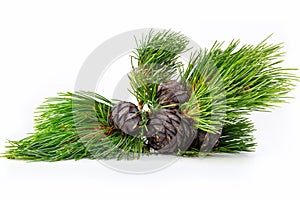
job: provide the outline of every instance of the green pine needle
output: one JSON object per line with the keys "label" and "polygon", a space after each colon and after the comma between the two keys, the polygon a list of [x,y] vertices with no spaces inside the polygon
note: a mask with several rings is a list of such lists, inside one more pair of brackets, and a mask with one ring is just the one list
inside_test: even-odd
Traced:
{"label": "green pine needle", "polygon": [[129,76],[130,81],[132,88],[131,92],[138,100],[142,105],[147,104],[150,108],[154,108],[157,104],[156,99],[156,93],[157,87],[159,83],[167,81],[174,78],[178,75],[177,70],[183,66],[183,65],[178,59],[181,53],[187,50],[186,48],[188,43],[188,38],[180,33],[169,31],[156,32],[150,31],[145,37],[144,35],[140,41],[136,40],[137,46],[138,46],[133,52],[133,56],[130,58],[137,60],[137,66],[134,66],[132,61],[132,71]]}
{"label": "green pine needle", "polygon": [[255,146],[257,145],[254,138],[253,133],[255,131],[254,126],[254,124],[248,119],[244,117],[240,117],[231,120],[235,123],[226,123],[223,128],[221,137],[220,138],[217,144],[212,151],[213,152],[237,153],[243,151],[247,152],[251,152],[255,150]]}
{"label": "green pine needle", "polygon": [[292,73],[294,69],[281,67],[283,60],[282,44],[267,44],[265,40],[260,43],[256,46],[252,45],[245,45],[240,47],[240,42],[237,40],[230,43],[227,47],[223,49],[223,43],[215,42],[210,50],[204,50],[192,55],[187,68],[182,75],[192,87],[194,91],[193,95],[190,101],[181,107],[197,121],[197,127],[212,133],[218,132],[219,122],[225,121],[229,120],[229,115],[236,115],[247,114],[252,111],[268,111],[276,106],[280,103],[286,102],[287,95],[295,86],[294,81],[300,79]]}
{"label": "green pine needle", "polygon": [[215,146],[212,150],[212,151],[207,153],[199,152],[199,149],[190,149],[183,153],[183,156],[188,157],[194,157],[211,155],[213,153],[232,153],[247,152],[251,152],[255,151],[256,144],[255,139],[253,133],[255,131],[254,126],[254,124],[248,119],[244,117],[238,117],[233,120],[234,119],[231,120],[235,123],[228,123],[224,124],[224,126],[222,130],[222,135],[221,135],[219,140]]}
{"label": "green pine needle", "polygon": [[99,95],[91,92],[77,92],[73,93],[60,93],[58,98],[48,98],[37,110],[38,115],[35,119],[35,132],[23,139],[18,141],[9,141],[8,150],[4,155],[8,159],[18,159],[32,161],[54,161],[74,159],[76,160],[84,158],[97,159],[119,159],[124,158],[128,159],[138,157],[146,151],[143,138],[126,135],[117,130],[112,129],[108,123],[108,115],[112,105],[110,101]]}

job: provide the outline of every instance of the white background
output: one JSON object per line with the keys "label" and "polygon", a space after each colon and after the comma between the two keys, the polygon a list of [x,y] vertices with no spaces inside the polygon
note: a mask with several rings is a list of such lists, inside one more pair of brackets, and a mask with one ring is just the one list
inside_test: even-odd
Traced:
{"label": "white background", "polygon": [[[72,91],[78,73],[83,62],[92,51],[105,40],[117,34],[137,28],[171,28],[175,31],[181,31],[199,44],[208,47],[215,39],[229,41],[234,38],[239,38],[245,43],[257,43],[271,33],[275,33],[270,42],[285,42],[286,60],[285,65],[289,67],[299,67],[299,49],[300,45],[297,1],[164,1],[160,0],[142,1],[54,1],[12,1],[0,1],[0,89],[1,93],[0,104],[0,152],[4,152],[5,139],[19,139],[32,130],[34,108],[42,102],[45,97],[53,96],[60,91]],[[299,199],[300,164],[299,147],[300,92],[299,88],[290,94],[297,98],[271,113],[255,113],[252,117],[255,122],[258,147],[255,153],[213,157],[202,159],[181,159],[168,168],[152,174],[142,175],[130,175],[117,172],[107,168],[94,161],[85,160],[50,163],[29,163],[0,159],[0,199],[98,199],[111,197],[118,199],[158,199],[162,198],[175,199],[278,199]]]}

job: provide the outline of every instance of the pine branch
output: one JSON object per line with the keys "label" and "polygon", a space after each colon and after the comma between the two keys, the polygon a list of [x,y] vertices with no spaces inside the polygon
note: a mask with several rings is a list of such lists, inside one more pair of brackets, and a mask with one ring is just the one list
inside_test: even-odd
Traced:
{"label": "pine branch", "polygon": [[228,123],[224,124],[224,127],[223,127],[221,136],[218,142],[215,146],[211,151],[211,152],[204,153],[206,152],[200,152],[199,149],[193,148],[190,149],[183,153],[183,155],[188,157],[195,156],[204,156],[208,155],[212,153],[232,153],[247,152],[251,152],[255,150],[256,142],[255,144],[255,139],[253,135],[254,130],[255,131],[253,123],[248,119],[244,117],[239,116],[239,117],[230,120],[235,123]]}
{"label": "pine branch", "polygon": [[[274,107],[276,104],[286,102],[286,97],[285,95],[295,87],[293,81],[295,80],[299,81],[300,78],[291,73],[295,69],[282,67],[281,64],[283,62],[282,58],[284,54],[281,50],[282,48],[282,44],[267,44],[265,40],[256,46],[250,45],[245,45],[239,48],[240,41],[233,41],[222,51],[222,43],[216,42],[211,49],[201,52],[190,61],[189,68],[184,75],[184,77],[188,77],[192,75],[189,80],[192,84],[195,83],[195,78],[202,76],[206,82],[212,81],[210,76],[216,76],[211,68],[216,67],[220,76],[221,76],[226,94],[226,101],[229,106],[234,109],[238,109],[247,111],[264,111]],[[190,73],[202,67],[211,72],[204,74],[197,74],[197,76]]]}
{"label": "pine branch", "polygon": [[[242,114],[246,114],[252,111],[267,111],[274,107],[279,103],[286,102],[286,94],[294,88],[294,81],[300,79],[291,73],[295,69],[285,68],[279,65],[283,62],[282,44],[267,44],[265,40],[256,46],[250,45],[245,45],[239,48],[239,41],[233,41],[223,50],[223,43],[215,42],[211,50],[206,50],[193,54],[186,70],[182,75],[193,87],[194,93],[191,101],[185,104],[182,109],[185,109],[187,113],[194,117],[198,123],[197,127],[212,133],[216,131],[215,125],[225,117],[225,122],[231,118],[228,115],[238,116]],[[194,108],[193,105],[199,105]],[[214,116],[217,118],[210,118]]]}
{"label": "pine branch", "polygon": [[133,58],[135,58],[138,62],[138,67],[143,68],[147,65],[153,65],[152,67],[156,68],[165,67],[172,67],[178,63],[177,59],[180,53],[184,52],[188,43],[187,37],[182,34],[178,32],[173,32],[170,30],[155,33],[152,29],[146,36],[142,36],[142,39],[138,41],[136,40],[137,48],[135,49]]}
{"label": "pine branch", "polygon": [[182,67],[184,65],[178,61],[180,53],[184,52],[188,43],[188,39],[183,35],[179,33],[172,32],[169,30],[167,31],[158,32],[150,31],[144,38],[144,35],[140,41],[135,40],[138,46],[133,53],[132,59],[137,60],[138,65],[136,68],[132,63],[132,71],[129,76],[133,94],[142,105],[147,103],[150,108],[155,107],[156,103],[156,95],[157,85],[162,82],[170,80],[176,78],[178,68]]}
{"label": "pine branch", "polygon": [[[268,111],[279,103],[286,102],[288,92],[294,88],[294,81],[299,81],[299,78],[291,73],[294,69],[281,67],[283,53],[281,44],[267,44],[265,40],[256,46],[250,45],[239,46],[239,41],[233,41],[223,50],[223,43],[215,42],[211,49],[198,52],[192,55],[186,70],[182,71],[183,64],[178,60],[180,53],[186,50],[188,42],[187,38],[181,34],[169,31],[157,32],[152,31],[136,43],[138,46],[133,53],[132,59],[137,60],[137,66],[132,65],[132,71],[129,77],[132,89],[131,91],[138,100],[140,109],[147,104],[152,112],[156,109],[158,105],[156,93],[158,84],[162,82],[180,78],[190,86],[193,92],[189,101],[179,107],[185,116],[192,118],[196,121],[196,127],[209,133],[222,133],[217,145],[213,148],[212,152],[226,152],[233,153],[243,151],[253,151],[256,144],[252,134],[254,130],[252,122],[245,117],[252,111]],[[111,127],[108,121],[109,112],[113,104],[102,96],[91,92],[76,92],[72,93],[61,93],[55,98],[49,98],[37,109],[35,121],[35,132],[20,141],[9,141],[8,149],[4,154],[5,158],[33,161],[53,161],[88,158],[93,159],[108,159],[137,158],[143,153],[149,154],[143,132],[137,136],[131,136]],[[196,149],[190,149],[182,155],[190,156],[203,154]],[[141,110],[143,127],[147,122],[149,113]],[[178,77],[177,70],[183,73]]]}
{"label": "pine branch", "polygon": [[144,145],[145,140],[141,137],[134,137],[126,135],[117,130],[112,129],[108,123],[108,114],[112,105],[110,101],[99,95],[91,92],[77,92],[73,93],[60,93],[58,98],[48,98],[37,110],[38,115],[35,119],[35,132],[23,139],[18,141],[9,141],[8,151],[3,155],[7,158],[34,161],[53,161],[88,158],[93,159],[111,159],[132,158],[139,157],[142,152],[146,152]]}
{"label": "pine branch", "polygon": [[254,128],[254,124],[248,119],[244,117],[240,117],[238,118],[232,119],[233,123],[226,123],[223,128],[221,137],[220,138],[217,144],[213,149],[212,152],[238,153],[243,151],[250,152],[254,151],[256,149],[254,149],[256,145],[255,140],[253,135],[252,135],[255,130]]}

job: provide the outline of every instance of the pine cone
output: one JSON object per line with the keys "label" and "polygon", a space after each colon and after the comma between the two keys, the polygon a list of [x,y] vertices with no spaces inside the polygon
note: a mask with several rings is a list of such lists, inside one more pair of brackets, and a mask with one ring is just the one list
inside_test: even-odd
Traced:
{"label": "pine cone", "polygon": [[170,105],[174,105],[173,108],[178,108],[179,105],[184,103],[188,101],[190,98],[190,91],[187,90],[186,87],[185,87],[179,83],[173,80],[170,81],[161,83],[158,87],[157,95],[160,105],[165,106]]}
{"label": "pine cone", "polygon": [[139,124],[141,120],[141,116],[137,107],[137,106],[132,103],[128,102],[122,101],[113,106],[109,114],[109,124],[113,127],[119,129],[123,132],[130,135],[135,135],[139,133],[140,132],[140,128]]}
{"label": "pine cone", "polygon": [[148,131],[146,136],[148,140],[148,145],[152,148],[156,150],[160,153],[176,153],[180,150],[183,151],[187,150],[190,145],[196,136],[196,129],[193,128],[193,124],[192,120],[185,117],[177,110],[162,109],[154,113],[150,114],[147,126]]}
{"label": "pine cone", "polygon": [[192,143],[189,148],[190,149],[197,149],[201,152],[208,152],[210,151],[216,146],[221,135],[220,134],[216,134],[208,133],[202,130],[198,129],[197,132],[197,136]]}

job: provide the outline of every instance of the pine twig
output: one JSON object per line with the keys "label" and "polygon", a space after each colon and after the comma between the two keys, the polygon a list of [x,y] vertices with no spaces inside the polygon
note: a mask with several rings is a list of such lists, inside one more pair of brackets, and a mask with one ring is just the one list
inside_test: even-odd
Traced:
{"label": "pine twig", "polygon": [[113,130],[108,123],[108,115],[112,105],[110,101],[95,93],[89,92],[77,92],[73,93],[60,93],[59,97],[49,98],[36,110],[38,115],[35,119],[35,132],[23,139],[18,141],[9,141],[8,149],[4,155],[8,159],[18,159],[32,161],[53,161],[88,158],[93,159],[109,159],[134,158],[139,157],[141,153],[146,152],[143,138],[125,135],[118,130]]}
{"label": "pine twig", "polygon": [[180,53],[184,52],[188,43],[188,39],[180,33],[173,32],[169,30],[167,31],[157,32],[151,31],[139,41],[136,38],[137,48],[133,52],[133,56],[130,58],[137,60],[137,66],[132,66],[132,70],[129,76],[130,82],[132,87],[131,92],[137,99],[137,100],[146,104],[151,108],[157,104],[156,97],[157,85],[162,82],[170,80],[176,77],[177,73],[177,70],[184,65],[178,61]]}
{"label": "pine twig", "polygon": [[[281,67],[283,53],[281,50],[283,44],[267,44],[265,40],[256,46],[252,45],[246,45],[239,47],[240,41],[233,41],[223,50],[223,43],[215,42],[211,49],[201,51],[192,55],[187,68],[182,75],[187,82],[192,86],[194,91],[193,96],[189,102],[182,106],[189,114],[195,118],[198,123],[197,127],[210,132],[216,132],[215,128],[219,121],[226,121],[230,119],[229,115],[234,115],[236,116],[246,114],[252,111],[267,111],[277,106],[278,103],[284,103],[288,97],[286,96],[295,86],[293,81],[299,81],[299,77],[291,73],[294,69]],[[193,105],[199,105],[194,108]]]}

